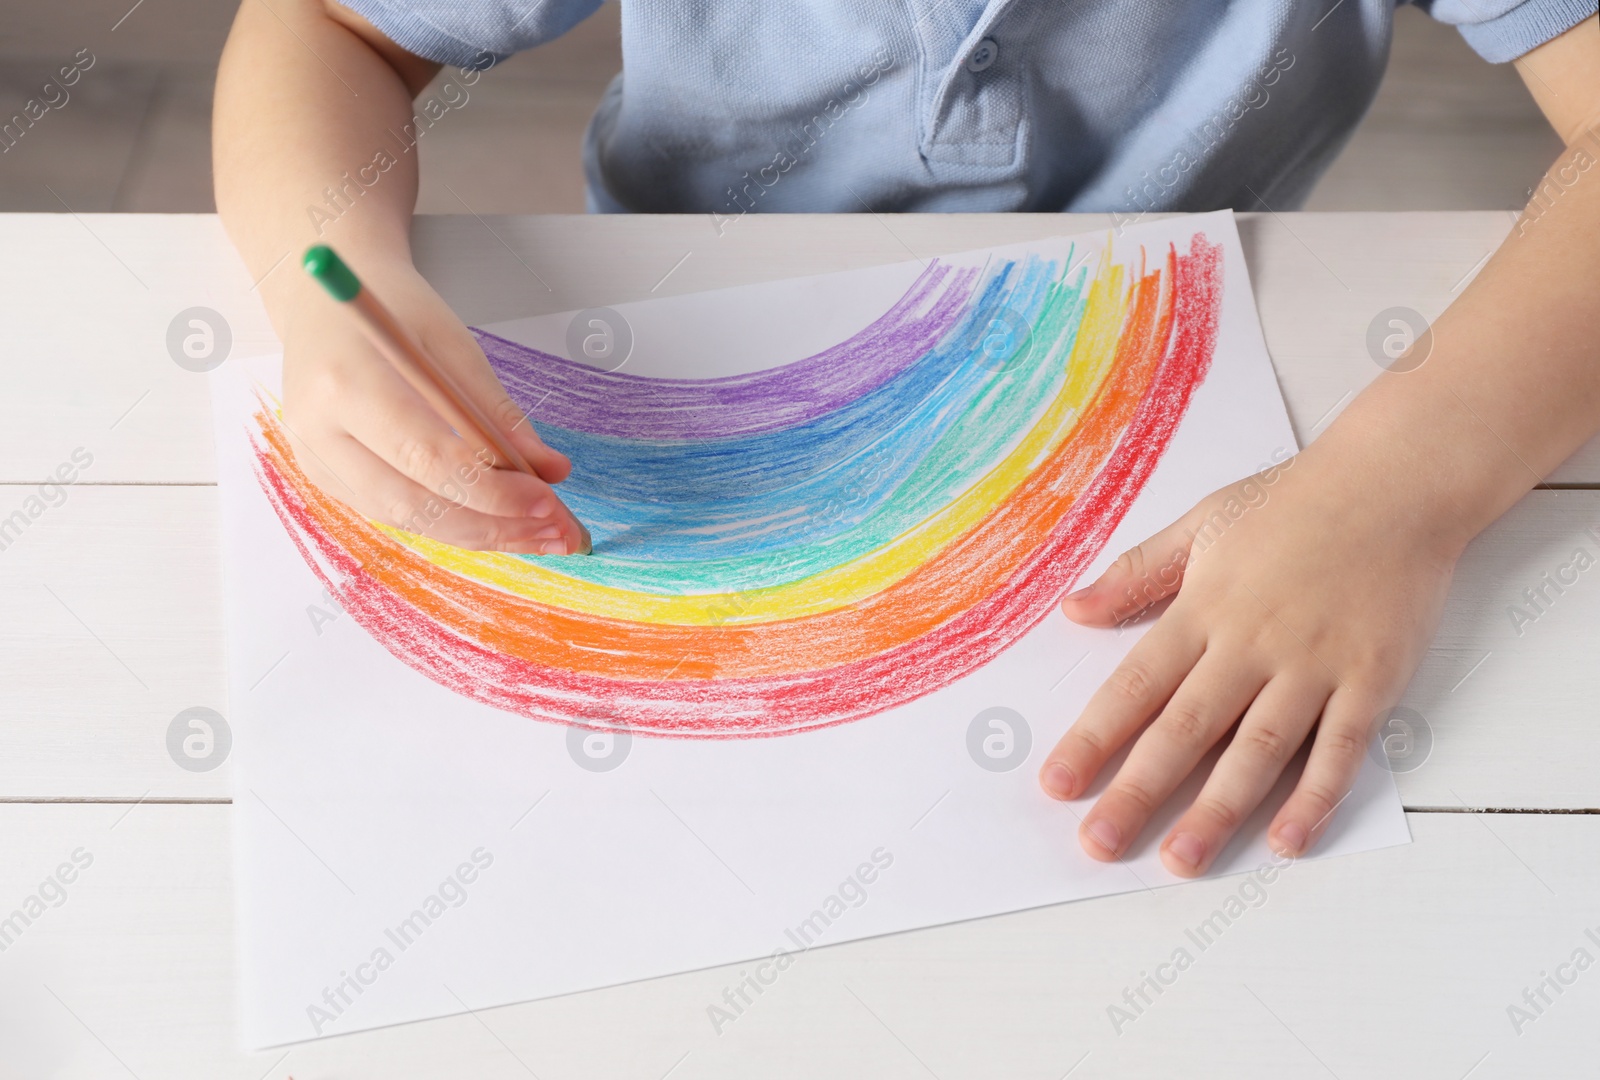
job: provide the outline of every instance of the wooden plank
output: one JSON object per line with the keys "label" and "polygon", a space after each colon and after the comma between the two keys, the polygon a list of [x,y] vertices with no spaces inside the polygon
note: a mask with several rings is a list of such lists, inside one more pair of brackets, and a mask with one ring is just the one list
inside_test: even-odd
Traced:
{"label": "wooden plank", "polygon": [[[1375,853],[1287,866],[1265,881],[1236,877],[1055,907],[807,952],[718,1033],[706,1010],[742,977],[739,965],[255,1053],[236,1050],[232,1021],[236,1001],[226,807],[0,805],[9,856],[0,867],[0,902],[9,912],[76,851],[93,860],[5,951],[0,971],[8,1072],[20,1076],[250,1080],[341,1076],[518,1078],[537,1077],[747,1077],[753,1060],[770,1076],[1071,1076],[1079,1080],[1123,1076],[1344,1077],[1375,1076],[1509,1077],[1578,1075],[1600,1047],[1592,1020],[1600,998],[1600,972],[1570,966],[1578,950],[1600,957],[1600,816],[1411,814],[1415,843]],[[1546,973],[1571,981],[1535,1012],[1523,997]],[[1165,982],[1145,1005],[1133,989],[1149,973]],[[1182,948],[1190,961],[1182,970],[1166,967]]]}
{"label": "wooden plank", "polygon": [[[178,767],[167,751],[166,730],[179,710],[200,704],[226,713],[214,487],[90,487],[72,489],[65,503],[44,513],[0,558],[0,736],[0,797],[220,797],[228,794],[228,766],[197,774]],[[1563,571],[1581,546],[1600,564],[1600,491],[1534,491],[1471,548],[1461,564],[1438,636],[1406,698],[1428,723],[1433,747],[1419,767],[1398,776],[1407,806],[1600,808],[1600,741],[1594,738],[1592,702],[1600,695],[1600,670],[1592,661],[1600,615],[1600,568]],[[1543,588],[1546,597],[1535,611],[1522,590]],[[1557,595],[1544,576],[1575,578]]]}
{"label": "wooden plank", "polygon": [[[0,296],[6,297],[8,350],[0,371],[0,482],[38,482],[80,445],[95,454],[94,482],[212,482],[215,475],[203,377],[177,367],[165,344],[168,326],[181,311],[200,305],[220,312],[232,330],[234,356],[271,352],[277,345],[256,294],[213,215],[0,215]],[[718,229],[706,216],[420,217],[413,240],[419,264],[466,320],[472,323],[862,266],[1103,227],[1111,220],[1101,215],[861,215],[749,216]],[[1307,441],[1379,371],[1364,343],[1368,326],[1383,308],[1408,305],[1431,319],[1443,309],[1510,228],[1509,214],[1459,213],[1242,215],[1241,228],[1268,343],[1297,432]],[[1550,476],[1560,483],[1600,483],[1599,441]],[[272,273],[298,273],[291,252]]]}
{"label": "wooden plank", "polygon": [[1592,660],[1600,616],[1600,502],[1593,491],[1535,491],[1476,541],[1462,560],[1434,642],[1401,703],[1419,713],[1432,738],[1432,751],[1400,775],[1400,789],[1407,807],[1600,807],[1600,739],[1595,738],[1594,703],[1600,696],[1600,670]]}
{"label": "wooden plank", "polygon": [[226,765],[209,773],[185,771],[167,752],[167,731],[175,716],[192,705],[227,712],[215,487],[84,487],[66,489],[66,501],[43,512],[0,556],[0,687],[0,796],[225,797],[229,791]]}
{"label": "wooden plank", "polygon": [[[20,214],[0,216],[0,297],[4,297],[6,346],[0,381],[0,481],[36,483],[48,477],[80,446],[95,459],[82,478],[88,482],[214,482],[205,376],[180,369],[166,349],[167,328],[179,311],[200,305],[222,312],[231,325],[234,355],[270,352],[278,348],[247,274],[228,248],[215,215],[102,215]],[[14,492],[0,492],[9,504]]]}

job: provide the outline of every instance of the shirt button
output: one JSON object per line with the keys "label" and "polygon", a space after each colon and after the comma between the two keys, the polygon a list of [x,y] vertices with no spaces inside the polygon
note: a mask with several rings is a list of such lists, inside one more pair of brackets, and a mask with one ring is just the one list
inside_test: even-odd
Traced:
{"label": "shirt button", "polygon": [[992,66],[998,58],[999,50],[998,42],[991,38],[985,38],[980,41],[970,54],[966,62],[965,66],[968,71],[974,73],[982,72]]}

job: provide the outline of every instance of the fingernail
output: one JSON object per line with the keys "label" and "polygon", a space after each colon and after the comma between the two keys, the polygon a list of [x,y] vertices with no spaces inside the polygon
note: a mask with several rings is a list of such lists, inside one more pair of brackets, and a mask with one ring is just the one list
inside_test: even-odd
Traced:
{"label": "fingernail", "polygon": [[556,539],[541,544],[539,550],[541,554],[550,555],[563,555],[567,554],[568,548],[567,542],[563,539]]}
{"label": "fingernail", "polygon": [[532,535],[532,539],[544,540],[562,537],[562,526],[557,525],[550,525],[539,529]]}
{"label": "fingernail", "polygon": [[550,517],[554,511],[554,501],[548,498],[541,498],[532,505],[526,512],[525,516],[533,518],[541,518]]}
{"label": "fingernail", "polygon": [[1056,799],[1063,800],[1070,798],[1075,788],[1075,777],[1070,768],[1059,762],[1053,762],[1046,767],[1041,778],[1041,783],[1047,794]]}
{"label": "fingernail", "polygon": [[1186,865],[1197,869],[1202,865],[1206,852],[1205,843],[1197,836],[1188,832],[1181,832],[1174,836],[1168,845],[1168,851],[1179,861]]}
{"label": "fingernail", "polygon": [[1120,843],[1120,830],[1108,820],[1100,819],[1087,824],[1087,833],[1107,851],[1114,855],[1118,852]]}
{"label": "fingernail", "polygon": [[1288,822],[1278,830],[1278,838],[1284,853],[1294,855],[1302,853],[1307,842],[1307,830],[1297,822]]}
{"label": "fingernail", "polygon": [[1093,591],[1093,585],[1091,584],[1067,594],[1064,599],[1068,601],[1078,601],[1086,598]]}
{"label": "fingernail", "polygon": [[581,531],[581,543],[576,553],[584,555],[592,554],[593,549],[592,538],[588,529],[579,522],[579,527]]}

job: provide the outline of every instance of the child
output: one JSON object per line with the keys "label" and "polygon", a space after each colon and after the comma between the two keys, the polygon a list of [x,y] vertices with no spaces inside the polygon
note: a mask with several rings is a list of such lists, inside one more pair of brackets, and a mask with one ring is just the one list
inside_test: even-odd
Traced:
{"label": "child", "polygon": [[[1237,728],[1200,794],[1162,843],[1163,861],[1178,875],[1202,874],[1314,729],[1308,766],[1268,832],[1275,851],[1298,857],[1317,840],[1353,781],[1377,717],[1400,696],[1434,632],[1455,563],[1466,543],[1600,428],[1600,174],[1600,34],[1593,0],[1424,0],[1491,62],[1514,60],[1567,147],[1513,234],[1432,329],[1430,354],[1379,376],[1313,445],[1279,470],[1270,499],[1200,547],[1192,538],[1233,489],[1221,490],[1062,602],[1071,619],[1108,626],[1172,595],[1173,600],[1046,759],[1039,781],[1057,799],[1082,795],[1113,753],[1138,734],[1131,753],[1083,822],[1079,840],[1094,858],[1117,859],[1207,750]],[[591,123],[583,152],[591,210],[709,213],[721,229],[747,211],[1110,211],[1130,218],[1151,210],[1286,209],[1298,205],[1364,112],[1385,68],[1392,0],[1073,0],[717,3],[713,0],[622,0],[624,67]],[[430,351],[496,412],[542,479],[491,469],[433,529],[435,538],[466,547],[555,555],[578,550],[581,529],[551,489],[571,468],[522,422],[466,329],[412,266],[407,235],[418,182],[411,101],[446,63],[468,84],[498,59],[561,34],[596,8],[598,0],[246,0],[239,12],[218,73],[214,146],[218,209],[259,286],[285,349],[284,411],[303,467],[325,489],[376,520],[402,523],[470,461],[468,451],[303,275],[270,269],[316,240],[336,212],[331,238]]]}

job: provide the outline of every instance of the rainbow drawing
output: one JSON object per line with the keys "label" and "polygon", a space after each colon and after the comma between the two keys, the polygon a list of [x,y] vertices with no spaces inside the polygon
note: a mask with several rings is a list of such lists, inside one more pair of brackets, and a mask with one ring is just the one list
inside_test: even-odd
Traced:
{"label": "rainbow drawing", "polygon": [[1212,360],[1223,296],[1222,248],[1195,231],[1187,249],[1119,263],[1108,244],[1093,266],[1089,257],[993,259],[981,268],[934,261],[892,307],[858,334],[809,358],[750,374],[704,380],[648,378],[589,367],[476,331],[489,359],[545,439],[576,462],[561,494],[595,535],[595,555],[559,558],[464,551],[369,522],[315,488],[297,466],[275,409],[261,393],[252,431],[255,471],[270,502],[309,567],[357,622],[398,659],[454,692],[536,720],[665,736],[726,738],[780,735],[852,721],[910,702],[978,670],[1040,622],[1101,550],[1165,452]]}

